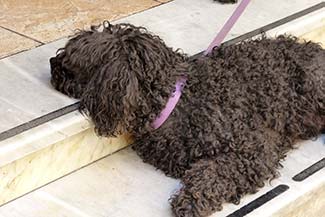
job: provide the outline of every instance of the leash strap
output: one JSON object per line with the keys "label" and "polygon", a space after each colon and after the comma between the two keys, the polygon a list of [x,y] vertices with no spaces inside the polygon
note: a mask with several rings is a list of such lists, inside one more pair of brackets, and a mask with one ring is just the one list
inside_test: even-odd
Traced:
{"label": "leash strap", "polygon": [[176,83],[175,88],[176,86],[175,91],[171,97],[169,99],[165,107],[161,112],[159,116],[156,118],[152,124],[152,126],[154,129],[158,129],[168,118],[176,106],[176,105],[180,98],[182,93],[182,90],[186,82],[186,78],[182,77]]}
{"label": "leash strap", "polygon": [[210,53],[213,49],[215,47],[216,47],[220,46],[222,42],[225,38],[234,25],[242,14],[250,2],[250,0],[242,0],[236,9],[231,16],[224,25],[220,31],[209,46],[204,53],[204,55],[206,55]]}
{"label": "leash strap", "polygon": [[[210,53],[213,49],[215,47],[220,45],[224,39],[236,22],[243,12],[247,6],[249,4],[250,0],[242,0],[241,2],[233,13],[232,15],[224,25],[218,34],[208,48],[204,53],[206,55]],[[154,129],[158,129],[168,118],[174,109],[181,96],[181,92],[186,82],[186,78],[180,78],[176,83],[176,89],[174,93],[169,99],[165,107],[161,112],[157,118],[153,121],[152,126]]]}

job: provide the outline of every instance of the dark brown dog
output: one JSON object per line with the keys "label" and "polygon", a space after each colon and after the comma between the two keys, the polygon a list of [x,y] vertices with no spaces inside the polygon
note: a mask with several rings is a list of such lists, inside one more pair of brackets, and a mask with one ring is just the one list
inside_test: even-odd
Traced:
{"label": "dark brown dog", "polygon": [[[238,203],[243,195],[256,192],[266,181],[276,177],[280,162],[296,141],[316,137],[325,127],[325,52],[320,45],[310,42],[299,43],[295,37],[280,36],[275,39],[262,38],[244,42],[226,47],[216,48],[211,55],[190,60],[187,56],[166,46],[159,37],[148,33],[145,29],[127,24],[111,25],[106,22],[102,33],[95,26],[89,31],[82,31],[68,42],[51,61],[52,83],[56,89],[70,96],[80,98],[81,111],[90,116],[99,135],[112,136],[126,132],[133,134],[135,141],[133,148],[144,161],[163,171],[166,175],[181,179],[183,188],[170,199],[174,215],[180,217],[207,216],[221,209],[224,202]],[[187,77],[187,82],[182,92],[181,98],[171,115],[159,129],[154,129],[150,126],[160,113],[175,88],[176,81],[183,76]]]}

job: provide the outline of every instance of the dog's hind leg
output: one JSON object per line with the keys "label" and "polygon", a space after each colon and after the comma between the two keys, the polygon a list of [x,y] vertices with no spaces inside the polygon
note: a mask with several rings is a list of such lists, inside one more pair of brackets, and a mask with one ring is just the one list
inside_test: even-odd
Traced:
{"label": "dog's hind leg", "polygon": [[178,217],[205,217],[210,215],[216,211],[221,211],[223,202],[230,202],[236,204],[240,202],[241,196],[250,193],[255,193],[259,187],[263,187],[266,180],[273,178],[277,175],[276,170],[279,164],[279,155],[275,153],[270,153],[268,148],[259,152],[258,150],[264,148],[261,146],[249,156],[232,153],[223,154],[215,159],[204,159],[195,163],[190,170],[186,171],[182,181],[183,186],[178,193],[171,198],[171,203],[174,214]]}
{"label": "dog's hind leg", "polygon": [[171,203],[174,215],[177,217],[202,217],[211,215],[213,212],[222,210],[222,203],[228,200],[232,200],[232,196],[236,196],[236,182],[227,174],[221,177],[218,171],[223,172],[222,165],[220,166],[213,160],[201,160],[193,165],[192,169],[186,171],[185,176],[182,180],[183,187],[181,188],[179,193],[171,198]]}

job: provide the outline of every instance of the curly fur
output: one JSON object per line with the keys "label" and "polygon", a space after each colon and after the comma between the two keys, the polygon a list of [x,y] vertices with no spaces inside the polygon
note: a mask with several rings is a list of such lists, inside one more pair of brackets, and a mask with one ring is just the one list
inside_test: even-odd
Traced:
{"label": "curly fur", "polygon": [[[80,98],[80,110],[90,116],[99,135],[110,136],[126,132],[132,133],[136,139],[133,148],[144,161],[163,171],[166,175],[181,179],[183,186],[178,193],[171,197],[171,206],[176,217],[197,217],[207,216],[221,209],[224,202],[238,203],[243,195],[256,192],[266,181],[278,176],[277,171],[288,150],[292,149],[297,140],[313,138],[325,130],[325,52],[320,45],[310,42],[298,42],[296,37],[282,36],[272,39],[264,37],[225,47],[215,48],[210,55],[191,59],[185,55],[166,46],[160,38],[149,33],[143,28],[127,24],[111,25],[104,22],[104,30],[100,32],[98,27],[93,27],[88,31],[82,31],[70,40],[63,49],[59,50],[56,57],[51,58],[52,84],[58,90],[68,95]],[[151,129],[151,124],[165,105],[168,98],[173,91],[175,82],[181,76],[187,76],[187,82],[180,100],[172,114],[158,130]]]}

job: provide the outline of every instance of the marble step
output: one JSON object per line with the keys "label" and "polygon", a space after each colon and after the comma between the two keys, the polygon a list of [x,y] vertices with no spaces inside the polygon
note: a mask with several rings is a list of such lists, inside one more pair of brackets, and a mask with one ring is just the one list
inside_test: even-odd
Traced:
{"label": "marble step", "polygon": [[[0,217],[91,217],[167,217],[172,216],[168,198],[180,188],[179,180],[169,178],[151,166],[144,163],[131,149],[127,148],[62,178],[18,199],[0,207]],[[280,171],[282,176],[268,184],[256,194],[245,196],[239,205],[226,204],[221,212],[216,213],[211,217],[320,217],[324,217],[325,203],[325,169],[318,171],[302,181],[293,181],[294,176],[321,159],[325,160],[325,153],[324,137],[314,141],[306,141],[297,150],[290,152],[288,158],[283,163],[284,168]]]}
{"label": "marble step", "polygon": [[0,204],[5,203],[52,181],[86,165],[115,152],[127,146],[132,141],[126,136],[122,136],[118,138],[101,138],[97,137],[90,123],[77,112],[72,112],[20,134],[0,142]]}
{"label": "marble step", "polygon": [[[106,156],[124,148],[133,141],[126,135],[116,138],[100,138],[95,135],[92,124],[77,111],[73,105],[76,101],[65,96],[53,90],[49,83],[50,77],[48,59],[55,54],[56,49],[64,45],[67,39],[63,39],[8,58],[0,60],[0,114],[2,118],[0,124],[0,205],[5,204],[25,194],[41,187]],[[234,9],[235,5],[219,5],[211,1],[183,0],[174,0],[174,1],[141,13],[123,19],[116,22],[128,22],[145,26],[151,31],[160,35],[171,47],[182,47],[188,54],[194,54],[204,49],[209,43],[217,31]],[[304,9],[319,2],[315,0],[306,0],[297,2],[293,6],[289,1],[275,0],[271,3],[264,1],[253,1],[238,23],[226,39],[229,40]],[[315,38],[324,33],[314,33],[320,28],[319,23],[323,23],[323,11],[319,10],[307,16],[273,30],[275,34],[282,31],[291,31],[296,34]],[[210,19],[218,14],[218,19]],[[69,206],[67,203],[62,206]],[[167,12],[171,16],[166,16]],[[260,19],[255,19],[257,15]]]}

